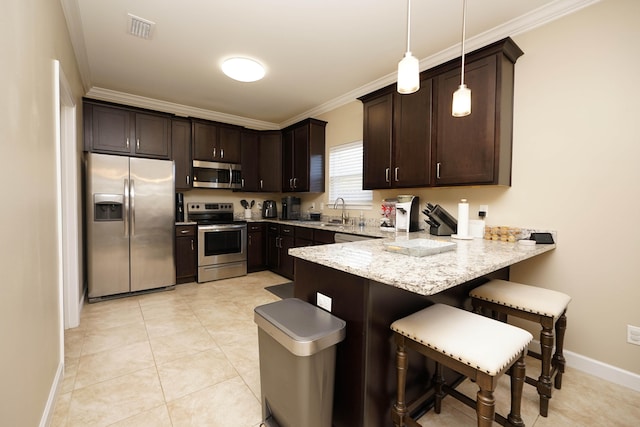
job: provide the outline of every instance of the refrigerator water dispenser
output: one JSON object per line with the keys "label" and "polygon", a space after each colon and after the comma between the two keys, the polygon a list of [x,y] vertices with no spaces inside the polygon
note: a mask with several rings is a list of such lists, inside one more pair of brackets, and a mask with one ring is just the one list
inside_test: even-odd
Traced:
{"label": "refrigerator water dispenser", "polygon": [[94,194],[94,221],[123,221],[123,195],[111,194]]}

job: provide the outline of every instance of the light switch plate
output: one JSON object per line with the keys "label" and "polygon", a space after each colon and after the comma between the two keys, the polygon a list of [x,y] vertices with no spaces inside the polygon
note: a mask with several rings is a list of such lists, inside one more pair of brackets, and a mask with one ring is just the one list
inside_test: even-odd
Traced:
{"label": "light switch plate", "polygon": [[332,303],[332,299],[329,297],[319,292],[317,292],[317,306],[329,312],[331,312]]}

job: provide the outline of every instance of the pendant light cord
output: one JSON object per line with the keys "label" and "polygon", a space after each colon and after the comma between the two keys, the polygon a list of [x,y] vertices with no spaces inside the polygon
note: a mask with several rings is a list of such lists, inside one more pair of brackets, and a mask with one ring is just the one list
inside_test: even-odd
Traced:
{"label": "pendant light cord", "polygon": [[406,51],[410,53],[410,25],[411,5],[411,0],[408,0],[407,15],[407,47]]}
{"label": "pendant light cord", "polygon": [[462,61],[461,74],[461,85],[464,85],[464,79],[465,57],[465,42],[466,18],[467,0],[463,0],[463,9],[462,32],[462,44],[461,48],[462,50],[461,57]]}

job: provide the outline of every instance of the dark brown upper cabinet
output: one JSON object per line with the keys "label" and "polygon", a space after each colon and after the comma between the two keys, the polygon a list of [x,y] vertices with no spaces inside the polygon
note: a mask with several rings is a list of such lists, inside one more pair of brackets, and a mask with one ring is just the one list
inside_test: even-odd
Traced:
{"label": "dark brown upper cabinet", "polygon": [[282,132],[282,182],[281,191],[286,192],[324,192],[325,188],[324,170],[325,148],[325,129],[327,122],[315,119],[309,118],[286,128]]}
{"label": "dark brown upper cabinet", "polygon": [[433,162],[432,166],[435,170],[434,185],[439,186],[470,185],[511,185],[514,78],[515,62],[523,53],[509,37],[508,39],[495,43],[469,55],[465,65],[465,84],[472,90],[472,113],[465,117],[453,117],[451,113],[452,95],[460,83],[460,61],[456,68],[443,72],[436,77],[437,95],[437,113]]}
{"label": "dark brown upper cabinet", "polygon": [[152,112],[140,111],[134,109],[96,101],[84,100],[84,128],[85,150],[94,152],[110,154],[121,154],[142,157],[169,159],[171,155],[171,146],[170,142],[171,134],[170,116]]}
{"label": "dark brown upper cabinet", "polygon": [[280,131],[258,131],[246,129],[241,132],[242,160],[242,187],[241,191],[270,192],[280,192],[281,178],[282,170],[281,166],[282,146],[282,135]]}
{"label": "dark brown upper cabinet", "polygon": [[360,98],[363,103],[363,188],[368,189],[438,186],[473,185],[510,185],[512,140],[514,64],[523,53],[511,39],[507,38],[466,55],[465,82],[472,92],[472,114],[466,117],[454,118],[451,114],[452,95],[460,83],[460,58],[422,72],[420,91],[409,95],[398,95],[394,84]]}
{"label": "dark brown upper cabinet", "polygon": [[175,118],[171,120],[171,134],[172,156],[175,166],[175,190],[189,190],[192,186],[192,168],[191,145],[191,121],[187,119],[181,119]]}
{"label": "dark brown upper cabinet", "polygon": [[420,90],[412,94],[404,95],[397,93],[394,85],[361,98],[364,110],[363,145],[364,151],[363,162],[363,189],[370,189],[417,187],[429,186],[430,181],[432,83],[432,79],[421,79]]}
{"label": "dark brown upper cabinet", "polygon": [[231,125],[192,119],[192,132],[193,142],[192,147],[193,159],[213,162],[240,163],[240,154],[241,146],[240,139],[241,127]]}

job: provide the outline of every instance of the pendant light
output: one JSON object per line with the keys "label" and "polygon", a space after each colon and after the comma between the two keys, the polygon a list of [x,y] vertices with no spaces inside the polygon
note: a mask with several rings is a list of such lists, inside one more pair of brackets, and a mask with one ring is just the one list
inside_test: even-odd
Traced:
{"label": "pendant light", "polygon": [[410,94],[418,91],[420,86],[419,77],[419,60],[413,56],[410,50],[410,24],[411,4],[411,0],[408,0],[407,15],[407,50],[403,58],[398,64],[398,68],[397,91],[401,94]]}
{"label": "pendant light", "polygon": [[466,16],[467,0],[463,0],[463,11],[462,34],[462,53],[461,57],[462,61],[461,72],[461,83],[458,89],[453,93],[452,108],[452,115],[455,117],[463,117],[471,114],[471,91],[464,83],[465,50],[465,40]]}

